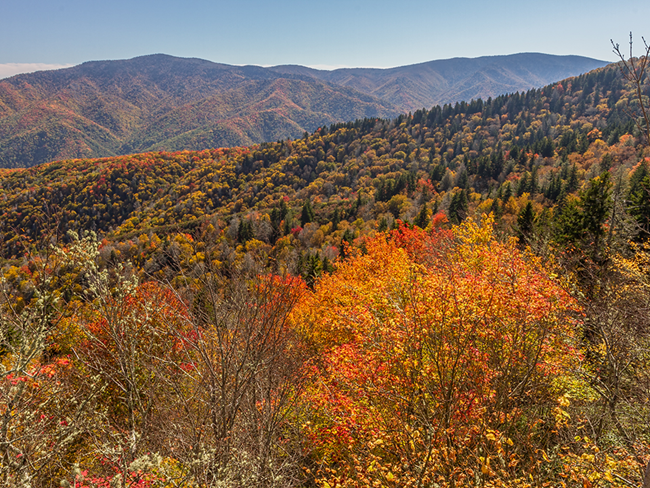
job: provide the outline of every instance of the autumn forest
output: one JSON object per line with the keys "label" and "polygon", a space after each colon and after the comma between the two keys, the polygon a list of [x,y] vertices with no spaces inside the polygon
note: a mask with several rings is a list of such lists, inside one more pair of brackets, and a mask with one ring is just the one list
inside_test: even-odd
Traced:
{"label": "autumn forest", "polygon": [[650,487],[650,143],[647,56],[608,66],[537,89],[423,109],[393,118],[366,118],[325,126],[301,137],[232,148],[143,153],[97,159],[66,159],[23,169],[0,169],[0,485],[15,487],[190,487]]}

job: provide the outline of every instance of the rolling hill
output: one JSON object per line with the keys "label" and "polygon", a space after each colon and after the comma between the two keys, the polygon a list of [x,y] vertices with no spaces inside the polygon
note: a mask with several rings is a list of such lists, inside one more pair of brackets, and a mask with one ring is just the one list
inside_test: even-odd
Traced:
{"label": "rolling hill", "polygon": [[236,146],[289,137],[297,137],[322,125],[362,117],[386,117],[395,115],[400,111],[389,104],[349,88],[298,76],[280,75],[264,68],[228,66],[196,59],[185,59],[162,55],[152,55],[124,61],[89,62],[72,68],[16,76],[0,82],[0,167],[27,167],[53,160],[76,157],[101,157],[153,150],[202,149],[218,146]]}
{"label": "rolling hill", "polygon": [[[64,235],[67,230],[93,230],[104,236],[154,232],[165,233],[165,229],[192,228],[213,221],[229,222],[244,218],[258,220],[284,200],[294,216],[282,232],[290,235],[305,200],[312,200],[316,216],[323,226],[333,219],[367,222],[362,227],[367,230],[398,218],[413,221],[425,201],[430,210],[445,209],[452,221],[473,205],[500,213],[510,226],[521,205],[510,198],[526,194],[541,207],[551,207],[578,189],[580,181],[596,177],[605,165],[622,167],[627,174],[640,162],[634,143],[634,123],[625,112],[630,93],[616,66],[611,66],[523,93],[418,111],[392,119],[366,118],[322,128],[305,137],[244,147],[198,151],[152,152],[106,158],[65,160],[22,170],[5,170],[0,176],[0,256],[19,256],[19,243],[36,240],[54,230]],[[459,211],[452,200],[465,191],[465,210]],[[268,226],[259,220],[259,235],[272,242]],[[331,244],[339,246],[341,235],[335,236]]]}
{"label": "rolling hill", "polygon": [[471,59],[452,59],[383,70],[363,69],[320,71],[298,66],[259,67],[255,66],[231,66],[198,59],[187,59],[158,54],[128,60],[87,62],[71,68],[20,75],[0,81],[0,168],[29,167],[59,159],[106,157],[150,151],[200,150],[216,147],[232,147],[301,136],[322,126],[364,118],[388,118],[413,110],[462,99],[485,98],[508,92],[520,91],[578,74],[604,64],[600,61],[574,56],[563,57],[538,54],[524,54]]}
{"label": "rolling hill", "polygon": [[485,100],[490,97],[539,87],[604,66],[607,62],[579,56],[559,56],[537,53],[521,53],[512,55],[446,59],[387,69],[356,68],[324,71],[296,66],[279,66],[271,68],[275,72],[286,74],[298,74],[352,88],[394,104],[404,113],[434,106],[481,98]]}

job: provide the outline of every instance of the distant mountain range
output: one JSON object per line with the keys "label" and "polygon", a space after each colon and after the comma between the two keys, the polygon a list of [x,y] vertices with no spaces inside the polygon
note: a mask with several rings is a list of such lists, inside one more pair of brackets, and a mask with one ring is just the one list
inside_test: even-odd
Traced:
{"label": "distant mountain range", "polygon": [[19,75],[0,81],[0,168],[29,167],[53,160],[100,157],[160,150],[198,150],[215,147],[237,146],[297,137],[320,126],[363,118],[386,118],[438,104],[481,98],[538,87],[603,66],[606,62],[578,56],[556,56],[532,53],[470,59],[459,58],[388,69],[343,69],[324,71],[298,66],[257,67],[224,65],[204,60],[180,58],[159,54],[118,61],[92,61],[70,68]]}
{"label": "distant mountain range", "polygon": [[438,60],[412,65],[386,69],[355,68],[324,71],[298,66],[280,66],[269,68],[275,72],[285,74],[299,74],[342,86],[350,87],[395,105],[403,113],[459,101],[491,97],[539,87],[607,65],[609,62],[578,56],[559,56],[537,53],[521,53],[510,55]]}

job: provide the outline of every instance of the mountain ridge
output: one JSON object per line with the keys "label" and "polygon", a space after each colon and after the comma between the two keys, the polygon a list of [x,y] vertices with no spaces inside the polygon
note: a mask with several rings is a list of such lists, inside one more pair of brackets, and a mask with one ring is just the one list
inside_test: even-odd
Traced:
{"label": "mountain ridge", "polygon": [[325,71],[302,67],[233,66],[195,58],[180,58],[163,54],[154,54],[125,60],[111,61],[89,61],[70,68],[17,75],[0,81],[0,167],[27,167],[58,159],[103,157],[155,150],[178,150],[241,146],[281,139],[296,138],[321,126],[368,117],[388,118],[455,98],[485,98],[507,92],[519,91],[541,81],[541,73],[530,65],[541,66],[554,81],[567,77],[569,63],[577,63],[577,72],[603,62],[577,56],[560,57],[540,54],[442,60],[383,70],[360,68]]}
{"label": "mountain ridge", "polygon": [[[517,53],[508,55],[485,56],[474,58],[460,57],[429,61],[410,65],[391,68],[341,68],[333,70],[300,69],[297,65],[271,67],[275,71],[296,74],[303,74],[353,87],[365,93],[373,94],[384,100],[396,103],[387,92],[387,88],[395,82],[394,74],[410,73],[409,79],[424,85],[416,103],[401,106],[404,112],[470,99],[462,96],[459,91],[453,89],[454,85],[465,82],[468,77],[466,72],[471,71],[471,76],[491,66],[505,68],[517,83],[509,83],[489,94],[477,90],[476,94],[481,98],[540,87],[559,80],[580,74],[570,70],[567,65],[579,64],[583,72],[607,65],[607,61],[573,55],[553,55],[541,53]],[[552,66],[556,67],[551,74],[544,75],[538,71],[542,67],[548,73]],[[443,86],[443,89],[437,89],[429,80]],[[520,63],[523,58],[527,60],[526,64]],[[522,70],[521,66],[529,66]]]}

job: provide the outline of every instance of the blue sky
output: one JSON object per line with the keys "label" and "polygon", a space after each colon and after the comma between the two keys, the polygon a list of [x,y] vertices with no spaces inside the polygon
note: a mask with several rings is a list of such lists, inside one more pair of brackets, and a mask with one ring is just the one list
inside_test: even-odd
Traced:
{"label": "blue sky", "polygon": [[87,60],[124,59],[146,54],[163,53],[184,57],[196,57],[229,64],[254,64],[258,65],[297,64],[324,68],[364,66],[393,67],[438,59],[531,52],[580,55],[614,61],[609,42],[610,38],[626,46],[629,31],[633,31],[640,50],[642,34],[650,41],[650,0],[631,0],[621,3],[597,0],[588,2],[565,0],[526,1],[428,0],[376,1],[364,0],[245,0],[231,1],[213,0],[159,1],[121,0],[1,0],[0,5],[0,77],[7,76],[6,71],[78,64]]}

